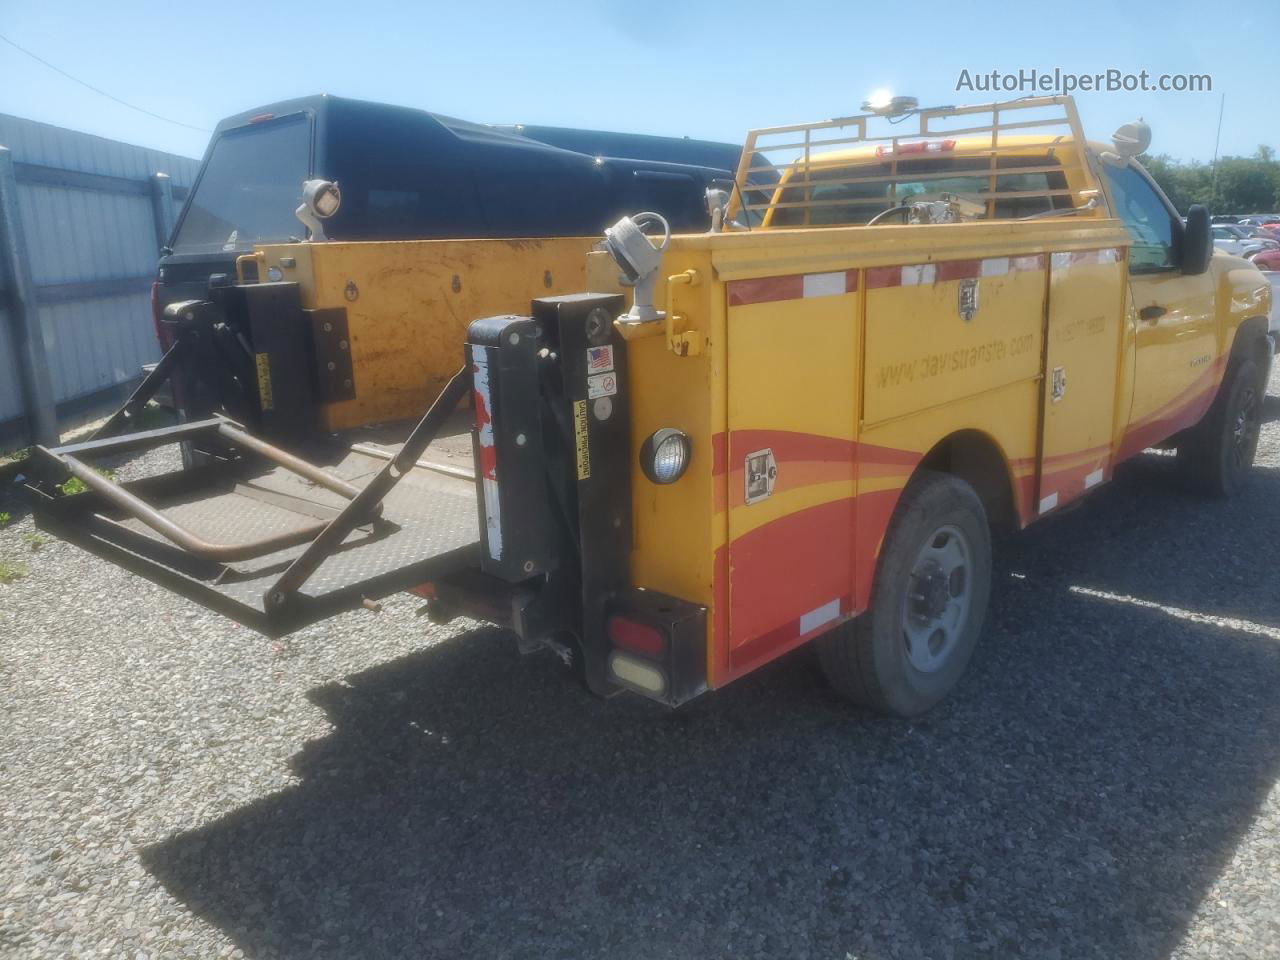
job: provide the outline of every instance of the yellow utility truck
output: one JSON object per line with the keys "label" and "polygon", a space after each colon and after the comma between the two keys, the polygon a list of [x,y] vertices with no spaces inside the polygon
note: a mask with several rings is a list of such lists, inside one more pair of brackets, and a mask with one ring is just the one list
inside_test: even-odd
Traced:
{"label": "yellow utility truck", "polygon": [[[242,277],[165,311],[176,341],[160,370],[181,379],[188,421],[172,429],[114,436],[138,407],[135,399],[96,440],[40,451],[30,484],[43,527],[267,634],[280,634],[406,588],[422,593],[433,619],[469,616],[510,627],[524,649],[552,647],[600,694],[630,690],[672,705],[726,684],[810,640],[837,689],[874,709],[909,717],[930,708],[959,681],[981,632],[991,583],[991,529],[1018,530],[1107,483],[1120,462],[1152,446],[1173,447],[1190,485],[1216,497],[1239,491],[1253,462],[1273,345],[1267,333],[1271,288],[1249,262],[1214,253],[1206,210],[1194,207],[1184,222],[1136,160],[1150,136],[1141,123],[1123,127],[1109,145],[1087,142],[1068,97],[842,118],[751,132],[734,188],[708,193],[712,232],[674,236],[653,213],[622,218],[595,247],[581,240],[349,243],[312,241],[262,246],[242,260]],[[90,457],[179,441],[199,453],[195,469],[120,485],[91,469]],[[219,382],[252,394],[267,440],[230,421]],[[311,218],[340,202],[331,185],[310,183]],[[240,356],[238,374],[211,361],[211,341]],[[767,189],[751,178],[758,163],[780,172]],[[68,497],[58,486],[70,474],[88,489]]]}

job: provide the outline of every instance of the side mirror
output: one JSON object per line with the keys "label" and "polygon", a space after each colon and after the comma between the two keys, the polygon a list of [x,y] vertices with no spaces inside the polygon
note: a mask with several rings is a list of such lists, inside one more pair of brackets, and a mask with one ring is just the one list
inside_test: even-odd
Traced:
{"label": "side mirror", "polygon": [[1183,233],[1181,251],[1181,270],[1184,275],[1199,275],[1207,271],[1214,249],[1212,237],[1210,218],[1207,208],[1202,205],[1192,205],[1189,210]]}

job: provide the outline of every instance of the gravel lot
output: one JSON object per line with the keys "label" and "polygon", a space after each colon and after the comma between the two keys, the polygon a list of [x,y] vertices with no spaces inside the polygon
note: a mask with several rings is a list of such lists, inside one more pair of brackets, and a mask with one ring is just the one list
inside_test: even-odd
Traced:
{"label": "gravel lot", "polygon": [[1227,504],[1192,501],[1171,484],[1168,458],[1147,456],[1083,506],[1001,546],[991,626],[964,685],[944,706],[916,724],[878,720],[846,707],[827,691],[807,650],[674,714],[630,697],[601,703],[577,689],[550,656],[518,657],[509,638],[472,624],[432,628],[405,596],[273,644],[58,542],[31,549],[31,522],[11,498],[0,502],[16,519],[0,536],[0,559],[27,564],[30,574],[0,590],[0,956],[598,958],[1262,957],[1280,954],[1280,604],[1274,568],[1280,493],[1280,398],[1270,397],[1258,475],[1247,495]]}

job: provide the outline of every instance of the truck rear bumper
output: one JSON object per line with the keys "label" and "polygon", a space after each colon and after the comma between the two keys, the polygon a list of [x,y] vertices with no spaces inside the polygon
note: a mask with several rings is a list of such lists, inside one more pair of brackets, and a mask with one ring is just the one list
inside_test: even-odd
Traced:
{"label": "truck rear bumper", "polygon": [[[675,708],[707,690],[707,620],[705,607],[654,591],[631,588],[618,592],[608,603],[602,637],[585,639],[600,644],[610,686],[595,692],[610,694],[620,687]],[[525,653],[547,646],[573,665],[582,651],[568,634],[547,631],[538,613],[540,584],[513,585],[473,569],[419,587],[414,591],[428,598],[427,612],[434,622],[448,622],[459,615],[512,630]]]}

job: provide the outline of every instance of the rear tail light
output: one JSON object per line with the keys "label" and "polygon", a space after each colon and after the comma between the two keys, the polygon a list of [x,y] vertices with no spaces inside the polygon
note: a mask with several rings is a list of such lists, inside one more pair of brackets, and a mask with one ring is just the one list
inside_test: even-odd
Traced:
{"label": "rear tail light", "polygon": [[650,657],[660,657],[665,652],[667,645],[666,639],[658,629],[648,624],[638,622],[618,616],[612,616],[608,622],[608,634],[612,646]]}
{"label": "rear tail light", "polygon": [[614,683],[673,706],[682,703],[706,689],[707,632],[705,608],[659,592],[633,588],[617,595],[604,624],[607,644],[607,672]]}
{"label": "rear tail light", "polygon": [[607,620],[607,631],[610,644],[614,649],[608,660],[609,670],[616,681],[653,697],[661,698],[667,693],[668,679],[663,667],[668,644],[667,639],[658,627],[614,614]]}
{"label": "rear tail light", "polygon": [[910,143],[900,143],[895,146],[891,145],[881,145],[876,148],[876,157],[882,159],[893,156],[915,155],[953,151],[957,142],[953,138],[940,141],[921,141]]}

